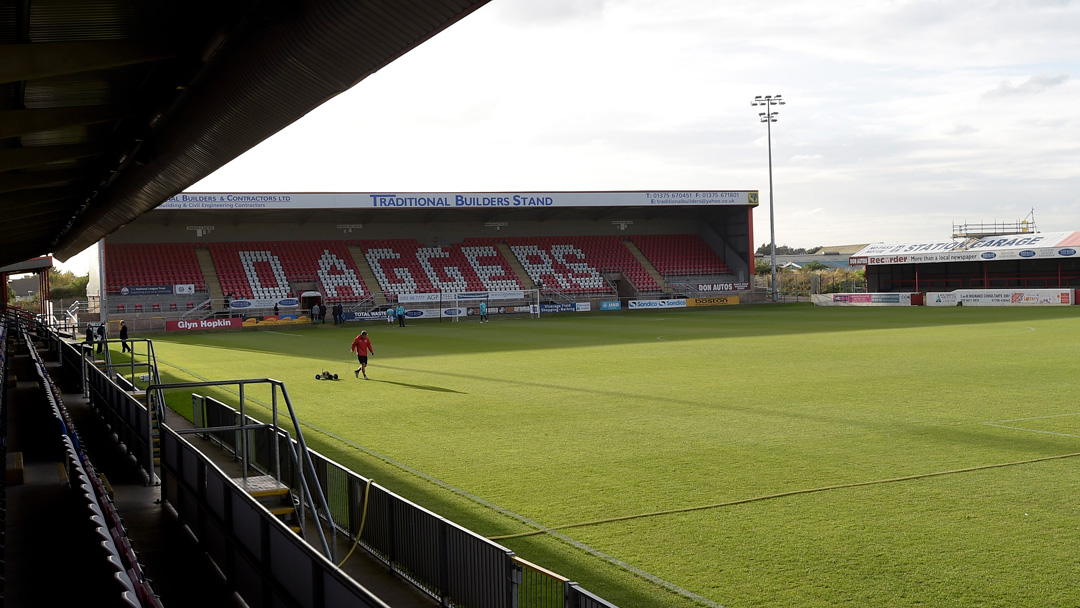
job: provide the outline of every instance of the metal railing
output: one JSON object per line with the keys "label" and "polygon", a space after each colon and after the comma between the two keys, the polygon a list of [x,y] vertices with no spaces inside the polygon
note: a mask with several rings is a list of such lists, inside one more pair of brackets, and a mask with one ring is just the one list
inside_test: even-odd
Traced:
{"label": "metal railing", "polygon": [[[618,608],[565,578],[518,558],[510,550],[401,497],[308,448],[299,432],[295,438],[277,424],[279,391],[288,408],[294,430],[301,428],[282,383],[269,379],[165,384],[158,380],[146,387],[148,393],[203,387],[238,386],[240,410],[212,398],[192,395],[196,427],[189,432],[207,435],[242,459],[245,466],[272,476],[299,493],[301,521],[311,517],[322,542],[322,552],[297,536],[173,429],[161,425],[160,475],[163,500],[170,502],[241,592],[278,594],[303,607],[323,608],[331,595],[310,589],[310,576],[296,577],[295,572],[317,573],[321,583],[356,595],[359,606],[385,606],[375,597],[349,587],[322,532],[323,527],[344,536],[444,606],[492,608]],[[82,380],[94,406],[146,471],[154,473],[151,412],[125,389],[131,383],[113,378],[86,356],[86,344],[61,341],[58,351],[63,369]],[[270,384],[272,424],[261,422],[244,411],[249,400],[244,387],[253,384]]]}
{"label": "metal railing", "polygon": [[[88,580],[82,589],[88,595],[108,598],[108,593],[115,592],[119,596],[118,605],[153,608],[161,608],[162,604],[154,593],[138,559],[131,547],[131,543],[118,511],[110,498],[108,489],[81,448],[74,424],[62,399],[60,391],[49,374],[28,332],[25,328],[22,341],[27,347],[42,388],[54,416],[60,424],[62,441],[66,452],[65,468],[71,487],[81,489],[82,498],[86,503],[89,522],[96,535],[92,539],[104,551],[102,563],[111,574],[110,579]],[[112,587],[112,580],[119,582],[121,587]]]}
{"label": "metal railing", "polygon": [[[528,608],[618,608],[566,578],[516,557],[512,551],[403,498],[312,450],[311,455],[315,471],[338,529],[354,542],[360,530],[360,538],[357,544],[394,571],[445,606]],[[234,408],[210,397],[192,395],[196,405],[196,428],[234,454],[243,450],[236,433],[220,433],[205,425],[238,420],[241,416]],[[275,441],[264,437],[252,443],[258,447],[251,453],[253,466],[268,471],[273,465],[271,446]],[[279,432],[276,442],[292,442],[287,435]],[[288,471],[282,469],[282,481],[288,485]]]}
{"label": "metal railing", "polygon": [[[212,428],[219,431],[237,431],[238,444],[232,446],[243,462],[243,474],[245,479],[252,462],[252,457],[257,454],[249,444],[249,432],[264,428],[276,435],[283,432],[278,422],[279,414],[279,394],[297,435],[295,441],[289,443],[286,454],[292,458],[292,469],[296,474],[291,480],[283,477],[280,465],[281,460],[277,451],[273,451],[272,467],[263,471],[273,475],[277,481],[300,491],[301,505],[315,515],[318,521],[325,522],[333,534],[336,529],[312,461],[312,453],[307,447],[284,383],[273,378],[153,384],[147,391],[184,389],[206,387],[238,387],[240,409],[235,418],[239,424]],[[268,385],[271,390],[271,422],[266,424],[244,414],[247,403],[246,392],[248,385]],[[336,558],[322,526],[318,524],[317,528],[324,555],[329,559]]]}
{"label": "metal railing", "polygon": [[297,606],[303,608],[335,608],[342,606],[389,608],[387,604],[348,576],[254,499],[206,456],[171,428],[165,428],[162,437],[162,499],[174,507],[181,522],[189,527],[207,553],[226,575],[232,588],[249,605]]}
{"label": "metal railing", "polygon": [[212,300],[209,298],[195,305],[191,309],[186,311],[179,316],[180,319],[197,318],[204,318],[214,313],[212,304]]}
{"label": "metal railing", "polygon": [[[68,352],[63,355],[65,368],[77,361],[79,365],[77,375],[81,380],[85,396],[89,398],[91,405],[111,428],[117,436],[118,442],[125,446],[128,452],[148,475],[148,484],[157,484],[155,468],[154,416],[149,405],[143,403],[108,375],[103,366],[95,364],[88,353],[90,349],[84,344],[79,344],[83,352],[79,354]],[[65,343],[61,349],[75,349],[73,345]]]}

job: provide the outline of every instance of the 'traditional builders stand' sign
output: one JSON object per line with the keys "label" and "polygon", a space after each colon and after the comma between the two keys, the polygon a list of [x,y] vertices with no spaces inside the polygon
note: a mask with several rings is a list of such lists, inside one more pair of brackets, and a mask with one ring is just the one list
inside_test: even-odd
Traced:
{"label": "'traditional builders stand' sign", "polygon": [[648,191],[564,192],[445,192],[439,193],[395,192],[369,193],[183,193],[172,197],[156,208],[160,210],[193,209],[197,210],[330,209],[402,208],[509,208],[550,207],[675,206],[758,206],[758,195],[756,191]]}

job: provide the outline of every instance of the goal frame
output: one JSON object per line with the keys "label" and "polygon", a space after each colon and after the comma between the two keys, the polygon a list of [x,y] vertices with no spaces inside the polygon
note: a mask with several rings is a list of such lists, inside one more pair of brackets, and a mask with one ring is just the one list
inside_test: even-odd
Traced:
{"label": "goal frame", "polygon": [[[463,318],[469,318],[468,310],[473,307],[478,307],[480,302],[487,302],[489,318],[496,315],[519,315],[524,314],[531,318],[540,319],[540,292],[538,288],[529,289],[473,292],[454,293],[451,300],[453,308],[459,312],[454,316],[453,321],[458,322]],[[492,313],[493,306],[497,310],[513,307],[523,309],[507,313]]]}

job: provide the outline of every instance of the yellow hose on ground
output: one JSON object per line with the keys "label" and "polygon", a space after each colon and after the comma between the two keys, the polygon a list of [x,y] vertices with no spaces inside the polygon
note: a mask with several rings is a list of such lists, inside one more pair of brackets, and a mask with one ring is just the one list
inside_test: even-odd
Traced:
{"label": "yellow hose on ground", "polygon": [[365,489],[364,498],[364,504],[362,512],[362,516],[359,528],[356,533],[356,539],[352,547],[349,552],[342,561],[337,565],[340,569],[351,556],[358,545],[366,520],[366,516],[368,505],[368,496],[373,479],[369,479]]}

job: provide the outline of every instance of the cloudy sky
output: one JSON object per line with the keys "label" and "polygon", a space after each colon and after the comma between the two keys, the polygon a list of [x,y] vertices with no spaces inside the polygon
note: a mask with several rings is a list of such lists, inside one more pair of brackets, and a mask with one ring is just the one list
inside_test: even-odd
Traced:
{"label": "cloudy sky", "polygon": [[766,126],[750,103],[756,95],[781,94],[785,100],[772,131],[776,241],[793,246],[950,238],[953,223],[1016,222],[1032,214],[1042,232],[1080,230],[1080,4],[1067,0],[861,0],[738,2],[706,0],[495,0],[189,189],[193,191],[493,191],[758,189],[763,203],[755,213],[757,240],[768,241],[769,191]]}

